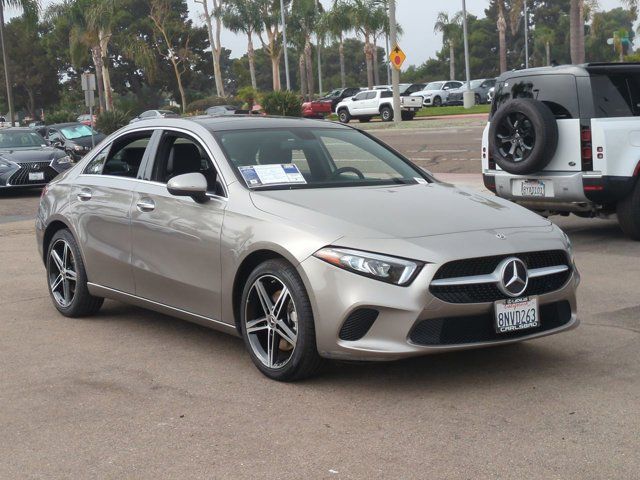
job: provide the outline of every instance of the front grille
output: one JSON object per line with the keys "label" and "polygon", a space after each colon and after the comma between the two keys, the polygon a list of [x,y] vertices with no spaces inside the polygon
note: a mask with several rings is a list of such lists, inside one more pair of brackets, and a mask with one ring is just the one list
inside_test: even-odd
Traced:
{"label": "front grille", "polygon": [[535,328],[501,334],[495,331],[495,321],[493,312],[482,315],[423,320],[416,324],[410,333],[409,338],[412,343],[425,346],[448,345],[462,345],[524,337],[530,335],[555,329],[568,324],[571,320],[571,308],[568,301],[562,301],[540,306],[540,326]]}
{"label": "front grille", "polygon": [[369,330],[377,318],[378,316],[378,311],[373,309],[361,308],[350,314],[343,324],[339,333],[339,337],[341,340],[354,341],[361,339]]}
{"label": "front grille", "polygon": [[[541,295],[555,291],[563,287],[571,275],[571,267],[566,253],[561,250],[530,252],[516,254],[474,258],[449,262],[441,267],[436,273],[434,280],[491,274],[504,259],[511,257],[520,258],[526,265],[529,270],[547,267],[566,265],[570,267],[567,271],[547,276],[529,279],[528,287],[523,296]],[[430,292],[436,297],[448,303],[488,303],[508,298],[498,288],[497,284],[486,283],[468,285],[430,286]]]}
{"label": "front grille", "polygon": [[[50,162],[32,162],[19,164],[21,168],[14,173],[9,179],[8,184],[13,186],[30,185],[38,185],[48,183],[56,177],[58,172],[50,166]],[[36,172],[44,172],[44,180],[29,180],[29,173],[34,173]]]}

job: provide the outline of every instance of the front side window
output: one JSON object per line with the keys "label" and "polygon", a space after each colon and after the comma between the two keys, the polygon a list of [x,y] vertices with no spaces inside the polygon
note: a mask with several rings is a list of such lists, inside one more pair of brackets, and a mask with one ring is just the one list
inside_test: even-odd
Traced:
{"label": "front side window", "polygon": [[354,97],[354,101],[356,101],[365,100],[367,97],[367,92],[362,92]]}
{"label": "front side window", "polygon": [[85,174],[106,175],[130,178],[136,178],[138,174],[146,150],[153,132],[149,131],[146,132],[138,132],[118,138],[110,145],[106,147],[87,164],[84,171]]}
{"label": "front side window", "polygon": [[[423,183],[429,180],[419,169],[393,152],[357,130],[326,128],[310,128],[306,127],[251,130],[237,130],[214,132],[215,137],[221,146],[229,162],[246,185],[255,188],[271,188],[275,189],[341,187],[381,185],[397,185]],[[294,183],[271,184],[277,181],[272,179],[283,172],[299,173]],[[260,177],[257,181],[249,176]],[[260,176],[265,172],[265,178]]]}
{"label": "front side window", "polygon": [[201,144],[190,136],[175,132],[165,132],[160,141],[153,166],[152,180],[161,183],[167,183],[170,179],[179,175],[190,173],[201,173],[207,179],[208,191],[217,194],[221,194],[221,188],[217,180],[217,175],[212,163]]}

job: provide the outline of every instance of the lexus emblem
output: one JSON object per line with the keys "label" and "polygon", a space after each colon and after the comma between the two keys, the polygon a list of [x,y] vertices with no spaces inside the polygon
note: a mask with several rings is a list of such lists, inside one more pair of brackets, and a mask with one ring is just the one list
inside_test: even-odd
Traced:
{"label": "lexus emblem", "polygon": [[498,286],[502,293],[511,297],[521,297],[525,291],[528,285],[528,271],[526,266],[523,261],[515,257],[511,257],[506,259],[500,264],[498,269],[500,278]]}

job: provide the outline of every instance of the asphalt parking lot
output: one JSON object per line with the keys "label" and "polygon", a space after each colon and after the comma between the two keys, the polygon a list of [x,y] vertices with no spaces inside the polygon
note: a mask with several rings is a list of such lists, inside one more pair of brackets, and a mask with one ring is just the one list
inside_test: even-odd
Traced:
{"label": "asphalt parking lot", "polygon": [[[572,238],[582,279],[579,294],[580,327],[564,334],[506,347],[432,356],[385,364],[333,364],[319,377],[299,384],[282,384],[267,380],[253,366],[240,339],[148,311],[108,301],[96,318],[70,319],[58,315],[47,294],[42,263],[37,256],[32,219],[38,193],[0,196],[0,244],[2,253],[0,283],[0,478],[336,478],[539,479],[637,478],[640,467],[640,290],[640,243],[625,239],[614,220],[553,218]],[[466,126],[375,132],[378,136],[447,179],[478,188],[478,149],[481,126]]]}

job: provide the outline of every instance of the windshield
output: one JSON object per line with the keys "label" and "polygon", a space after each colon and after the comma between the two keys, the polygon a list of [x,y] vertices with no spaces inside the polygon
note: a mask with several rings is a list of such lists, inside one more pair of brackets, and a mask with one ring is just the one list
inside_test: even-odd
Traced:
{"label": "windshield", "polygon": [[425,90],[441,90],[444,84],[444,82],[433,82],[426,85]]}
{"label": "windshield", "polygon": [[[92,135],[92,128],[86,125],[78,124],[80,125],[76,125],[60,128],[60,132],[63,134],[66,139],[74,139],[91,136]],[[95,136],[98,132],[93,129],[93,133]]]}
{"label": "windshield", "polygon": [[235,168],[238,175],[248,187],[277,189],[338,187],[427,183],[429,179],[421,170],[388,149],[357,130],[346,129],[297,127],[299,128],[286,128],[214,132],[216,137],[231,165]]}
{"label": "windshield", "polygon": [[35,132],[8,132],[0,132],[0,148],[4,149],[15,148],[27,148],[40,147],[46,144],[42,136]]}

